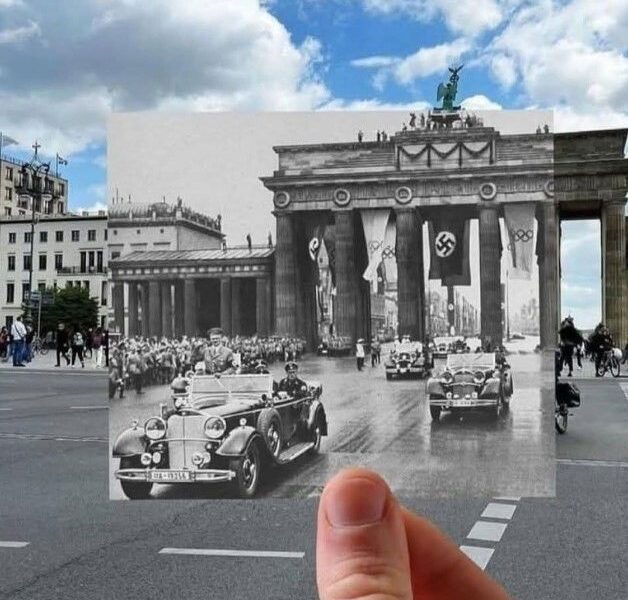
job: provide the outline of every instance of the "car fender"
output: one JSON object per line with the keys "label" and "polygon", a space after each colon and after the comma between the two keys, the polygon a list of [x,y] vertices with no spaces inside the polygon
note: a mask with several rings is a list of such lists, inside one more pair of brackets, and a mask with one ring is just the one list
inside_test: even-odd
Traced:
{"label": "car fender", "polygon": [[445,393],[441,384],[440,381],[434,378],[430,378],[427,382],[427,391],[428,395],[433,396],[445,397]]}
{"label": "car fender", "polygon": [[134,427],[127,429],[120,434],[113,445],[112,454],[115,457],[131,456],[140,454],[144,452],[146,446],[144,433],[143,429]]}
{"label": "car fender", "polygon": [[258,437],[262,439],[256,429],[250,426],[240,426],[232,430],[231,430],[225,439],[216,451],[216,454],[220,456],[241,456],[245,451],[248,445],[253,438]]}
{"label": "car fender", "polygon": [[310,410],[307,423],[307,428],[309,432],[312,429],[316,420],[319,416],[319,414],[322,419],[322,427],[321,434],[326,437],[327,433],[327,420],[325,411],[323,406],[321,402],[316,400],[311,403]]}
{"label": "car fender", "polygon": [[500,379],[496,378],[487,379],[483,388],[479,396],[481,398],[485,398],[498,397],[500,394],[500,389],[501,383]]}

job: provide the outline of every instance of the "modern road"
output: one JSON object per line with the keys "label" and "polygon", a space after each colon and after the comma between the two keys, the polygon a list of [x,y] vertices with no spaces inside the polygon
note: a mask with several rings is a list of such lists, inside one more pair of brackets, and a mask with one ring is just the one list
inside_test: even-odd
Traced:
{"label": "modern road", "polygon": [[[160,500],[141,502],[108,501],[108,462],[106,380],[102,374],[60,372],[37,373],[4,369],[0,370],[0,536],[0,598],[22,599],[181,598],[315,598],[314,573],[315,498],[249,500]],[[489,494],[479,496],[462,493],[453,498],[422,495],[402,498],[406,505],[433,520],[520,600],[586,599],[625,600],[628,581],[625,567],[628,551],[625,509],[628,490],[628,450],[625,433],[628,422],[628,389],[624,392],[618,380],[579,381],[584,404],[574,411],[567,434],[557,439],[557,498],[494,498]]]}

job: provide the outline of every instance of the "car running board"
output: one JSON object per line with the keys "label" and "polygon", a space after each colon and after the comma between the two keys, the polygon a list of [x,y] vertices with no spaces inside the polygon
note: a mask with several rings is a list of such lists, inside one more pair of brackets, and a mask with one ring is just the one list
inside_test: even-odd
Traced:
{"label": "car running board", "polygon": [[279,456],[277,460],[278,464],[285,464],[294,460],[305,453],[309,450],[314,447],[314,442],[301,442],[290,447],[282,451]]}

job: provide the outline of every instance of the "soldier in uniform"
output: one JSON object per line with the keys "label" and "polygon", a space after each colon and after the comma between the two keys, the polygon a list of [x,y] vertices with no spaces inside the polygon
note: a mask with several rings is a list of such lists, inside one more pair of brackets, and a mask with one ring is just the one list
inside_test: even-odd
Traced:
{"label": "soldier in uniform", "polygon": [[285,368],[287,376],[281,380],[276,391],[285,391],[290,397],[297,398],[304,397],[307,393],[307,384],[297,376],[298,366],[296,362],[291,361],[286,364]]}
{"label": "soldier in uniform", "polygon": [[215,374],[219,373],[226,374],[231,374],[235,373],[233,352],[223,344],[222,337],[222,332],[218,327],[210,330],[209,334],[210,340],[210,345],[205,351],[203,356],[206,372],[210,374]]}

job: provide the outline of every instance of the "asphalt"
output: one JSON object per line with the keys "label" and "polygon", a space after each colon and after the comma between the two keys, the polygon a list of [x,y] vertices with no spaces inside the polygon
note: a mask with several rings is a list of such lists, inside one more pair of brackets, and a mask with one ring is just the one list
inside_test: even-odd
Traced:
{"label": "asphalt", "polygon": [[[108,502],[108,455],[105,380],[104,376],[74,373],[46,374],[0,371],[0,555],[0,598],[22,599],[179,598],[315,598],[314,573],[315,498],[267,499],[251,502],[232,500],[159,500],[143,502]],[[577,382],[584,394],[582,407],[573,411],[567,434],[557,439],[557,497],[499,500],[516,508],[499,541],[490,543],[467,538],[476,523],[496,521],[481,516],[492,497],[461,494],[454,497],[403,497],[404,504],[433,520],[461,545],[487,547],[493,551],[486,570],[520,600],[586,599],[625,600],[628,581],[625,567],[628,550],[625,511],[628,477],[624,440],[607,433],[628,418],[628,401],[617,381]],[[159,553],[166,548],[302,552],[303,558],[228,556],[184,556]],[[3,547],[2,542],[27,542],[26,547]]]}

